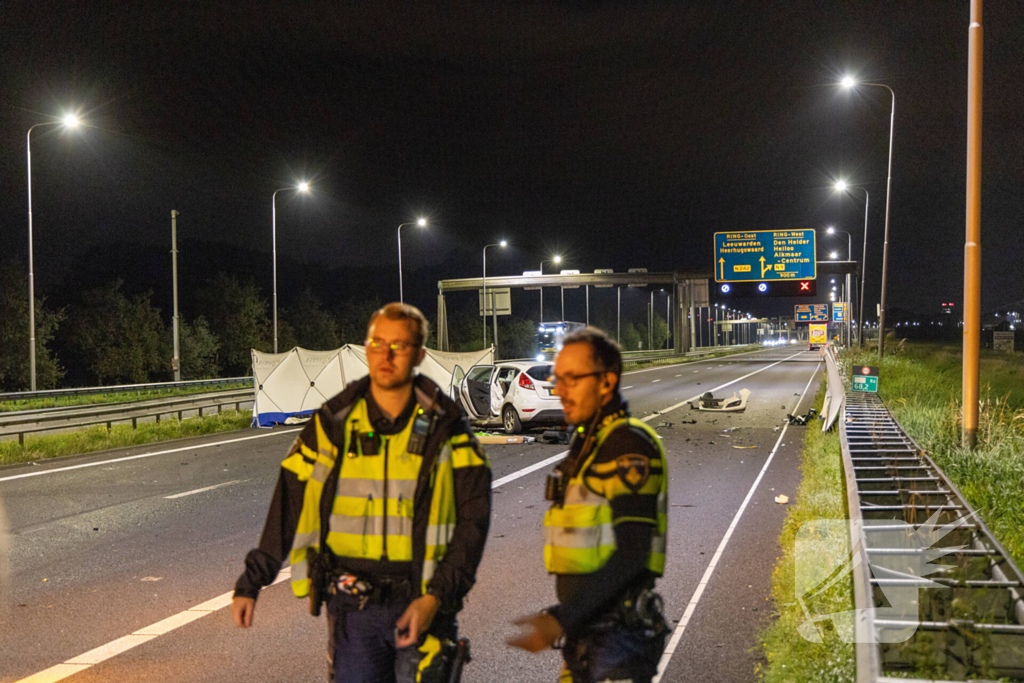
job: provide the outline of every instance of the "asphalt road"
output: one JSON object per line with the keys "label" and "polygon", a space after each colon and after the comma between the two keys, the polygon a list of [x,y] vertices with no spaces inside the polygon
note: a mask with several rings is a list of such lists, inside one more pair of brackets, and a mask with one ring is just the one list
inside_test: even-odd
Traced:
{"label": "asphalt road", "polygon": [[[267,588],[259,601],[252,630],[235,629],[225,606],[246,552],[257,542],[280,461],[298,429],[240,432],[0,469],[0,682],[31,681],[324,681],[325,625],[307,614],[306,603],[293,598],[286,582]],[[669,545],[666,575],[658,584],[675,632],[662,681],[746,681],[754,678],[756,632],[769,616],[768,590],[785,508],[772,500],[781,492],[795,499],[802,428],[784,427],[786,412],[806,412],[820,377],[817,354],[790,347],[626,373],[622,383],[634,415],[657,427],[669,456],[670,486]],[[478,579],[460,619],[461,631],[472,639],[474,659],[462,679],[468,683],[555,681],[559,664],[556,651],[533,656],[506,648],[503,641],[516,631],[510,621],[554,602],[553,581],[542,564],[543,483],[550,464],[523,472],[558,455],[565,447],[523,445],[488,447],[495,479],[510,478],[495,488],[491,533]],[[661,413],[708,390],[724,396],[746,387],[752,392],[745,414],[692,412],[686,405]]]}

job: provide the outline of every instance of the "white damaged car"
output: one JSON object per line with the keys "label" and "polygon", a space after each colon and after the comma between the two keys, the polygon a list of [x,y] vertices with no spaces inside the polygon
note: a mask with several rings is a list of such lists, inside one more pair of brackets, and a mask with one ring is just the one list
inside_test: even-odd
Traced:
{"label": "white damaged car", "polygon": [[548,362],[526,361],[511,361],[488,365],[472,366],[459,383],[457,394],[471,421],[477,427],[502,427],[506,433],[516,434],[531,426],[561,427],[565,425],[564,414],[558,397],[554,395],[554,385],[547,381],[552,372],[552,364]]}

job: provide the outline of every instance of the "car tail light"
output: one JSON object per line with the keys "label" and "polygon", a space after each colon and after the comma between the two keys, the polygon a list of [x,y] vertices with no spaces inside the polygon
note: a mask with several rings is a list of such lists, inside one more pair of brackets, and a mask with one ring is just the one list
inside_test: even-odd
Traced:
{"label": "car tail light", "polygon": [[519,377],[518,383],[521,388],[531,390],[535,390],[534,384],[526,373],[521,373]]}

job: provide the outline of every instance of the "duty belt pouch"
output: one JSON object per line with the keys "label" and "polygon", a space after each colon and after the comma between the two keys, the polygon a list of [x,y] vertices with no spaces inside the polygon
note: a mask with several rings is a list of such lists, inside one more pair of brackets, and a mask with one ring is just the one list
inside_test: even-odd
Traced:
{"label": "duty belt pouch", "polygon": [[310,614],[319,617],[323,602],[328,599],[331,589],[333,569],[332,554],[327,544],[327,538],[329,530],[329,522],[341,467],[344,457],[339,452],[323,485],[320,500],[320,530],[318,551],[311,548],[307,551],[309,577],[311,582],[309,595],[310,599]]}

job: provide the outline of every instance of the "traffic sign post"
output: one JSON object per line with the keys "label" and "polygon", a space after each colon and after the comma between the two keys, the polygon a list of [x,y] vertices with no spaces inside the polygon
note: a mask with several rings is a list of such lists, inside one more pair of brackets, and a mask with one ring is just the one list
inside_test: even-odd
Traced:
{"label": "traffic sign post", "polygon": [[795,322],[828,322],[829,318],[828,305],[826,302],[821,304],[813,304],[795,305],[794,310],[794,318]]}
{"label": "traffic sign post", "polygon": [[716,281],[722,283],[803,280],[816,279],[815,230],[780,230],[775,231],[724,232],[715,234],[715,261]]}
{"label": "traffic sign post", "polygon": [[878,388],[878,367],[872,366],[854,366],[853,371],[852,391],[865,392],[877,392]]}

